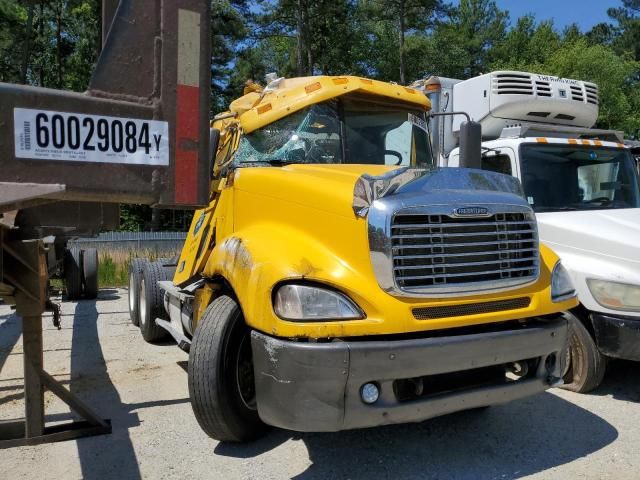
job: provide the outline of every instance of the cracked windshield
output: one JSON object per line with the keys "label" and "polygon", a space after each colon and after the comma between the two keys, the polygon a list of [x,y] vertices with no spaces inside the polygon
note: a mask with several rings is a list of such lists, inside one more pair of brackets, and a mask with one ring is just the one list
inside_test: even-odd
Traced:
{"label": "cracked windshield", "polygon": [[431,155],[424,112],[400,109],[379,104],[345,99],[313,105],[242,137],[234,161],[237,166],[261,164],[281,165],[294,163],[319,164],[364,164],[410,166],[425,168],[431,166]]}
{"label": "cracked windshield", "polygon": [[536,212],[583,210],[636,208],[640,206],[640,193],[638,177],[634,165],[634,160],[628,150],[616,148],[586,148],[569,145],[522,145],[521,150],[522,181],[527,200]]}

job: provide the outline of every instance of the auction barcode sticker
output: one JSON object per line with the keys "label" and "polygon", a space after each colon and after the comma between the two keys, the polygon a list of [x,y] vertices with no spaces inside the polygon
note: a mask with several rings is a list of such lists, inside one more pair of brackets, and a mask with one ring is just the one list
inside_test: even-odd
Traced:
{"label": "auction barcode sticker", "polygon": [[134,119],[106,116],[59,112],[32,109],[14,108],[14,117],[15,157],[32,159],[110,163],[144,165],[169,165],[169,132],[168,122],[163,121]]}

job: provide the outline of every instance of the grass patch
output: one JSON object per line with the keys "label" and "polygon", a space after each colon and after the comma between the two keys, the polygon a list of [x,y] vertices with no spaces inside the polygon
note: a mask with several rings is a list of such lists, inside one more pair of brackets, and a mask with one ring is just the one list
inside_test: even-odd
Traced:
{"label": "grass patch", "polygon": [[[157,251],[152,249],[141,249],[143,250],[123,251],[107,251],[99,252],[98,280],[100,287],[125,287],[128,283],[128,267],[132,258],[143,258],[153,262],[160,258]],[[163,251],[163,258],[168,258],[180,254],[179,250],[168,254]]]}
{"label": "grass patch", "polygon": [[99,287],[118,287],[127,285],[128,279],[128,263],[116,263],[112,257],[107,253],[99,255],[98,276]]}

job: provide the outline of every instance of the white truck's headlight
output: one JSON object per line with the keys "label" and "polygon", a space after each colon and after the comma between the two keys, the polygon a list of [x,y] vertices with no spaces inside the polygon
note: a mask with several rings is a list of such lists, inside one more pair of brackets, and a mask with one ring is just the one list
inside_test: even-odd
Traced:
{"label": "white truck's headlight", "polygon": [[634,311],[640,311],[640,286],[595,279],[588,279],[587,284],[590,291],[598,303],[602,306],[613,310]]}
{"label": "white truck's headlight", "polygon": [[553,302],[560,302],[576,296],[575,288],[567,271],[559,260],[555,266],[552,273],[551,290],[551,297]]}
{"label": "white truck's headlight", "polygon": [[365,317],[360,309],[344,294],[325,288],[307,285],[286,284],[279,287],[274,298],[274,310],[279,317],[287,320],[304,321],[341,320],[361,319]]}

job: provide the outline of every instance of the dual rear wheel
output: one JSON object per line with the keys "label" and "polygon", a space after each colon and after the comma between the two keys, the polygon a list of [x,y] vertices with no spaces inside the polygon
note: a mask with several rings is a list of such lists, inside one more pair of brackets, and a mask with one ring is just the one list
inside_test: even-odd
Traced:
{"label": "dual rear wheel", "polygon": [[171,271],[160,262],[151,262],[141,259],[134,259],[129,263],[128,276],[128,303],[131,323],[139,327],[145,341],[152,343],[166,338],[167,334],[166,330],[156,324],[155,318],[167,319],[167,315],[163,303],[163,292],[158,285],[159,281],[170,280]]}
{"label": "dual rear wheel", "polygon": [[86,299],[95,299],[98,294],[98,254],[95,248],[80,249],[80,248],[73,247],[65,250],[64,261],[64,276],[68,300],[79,300],[83,294]]}

